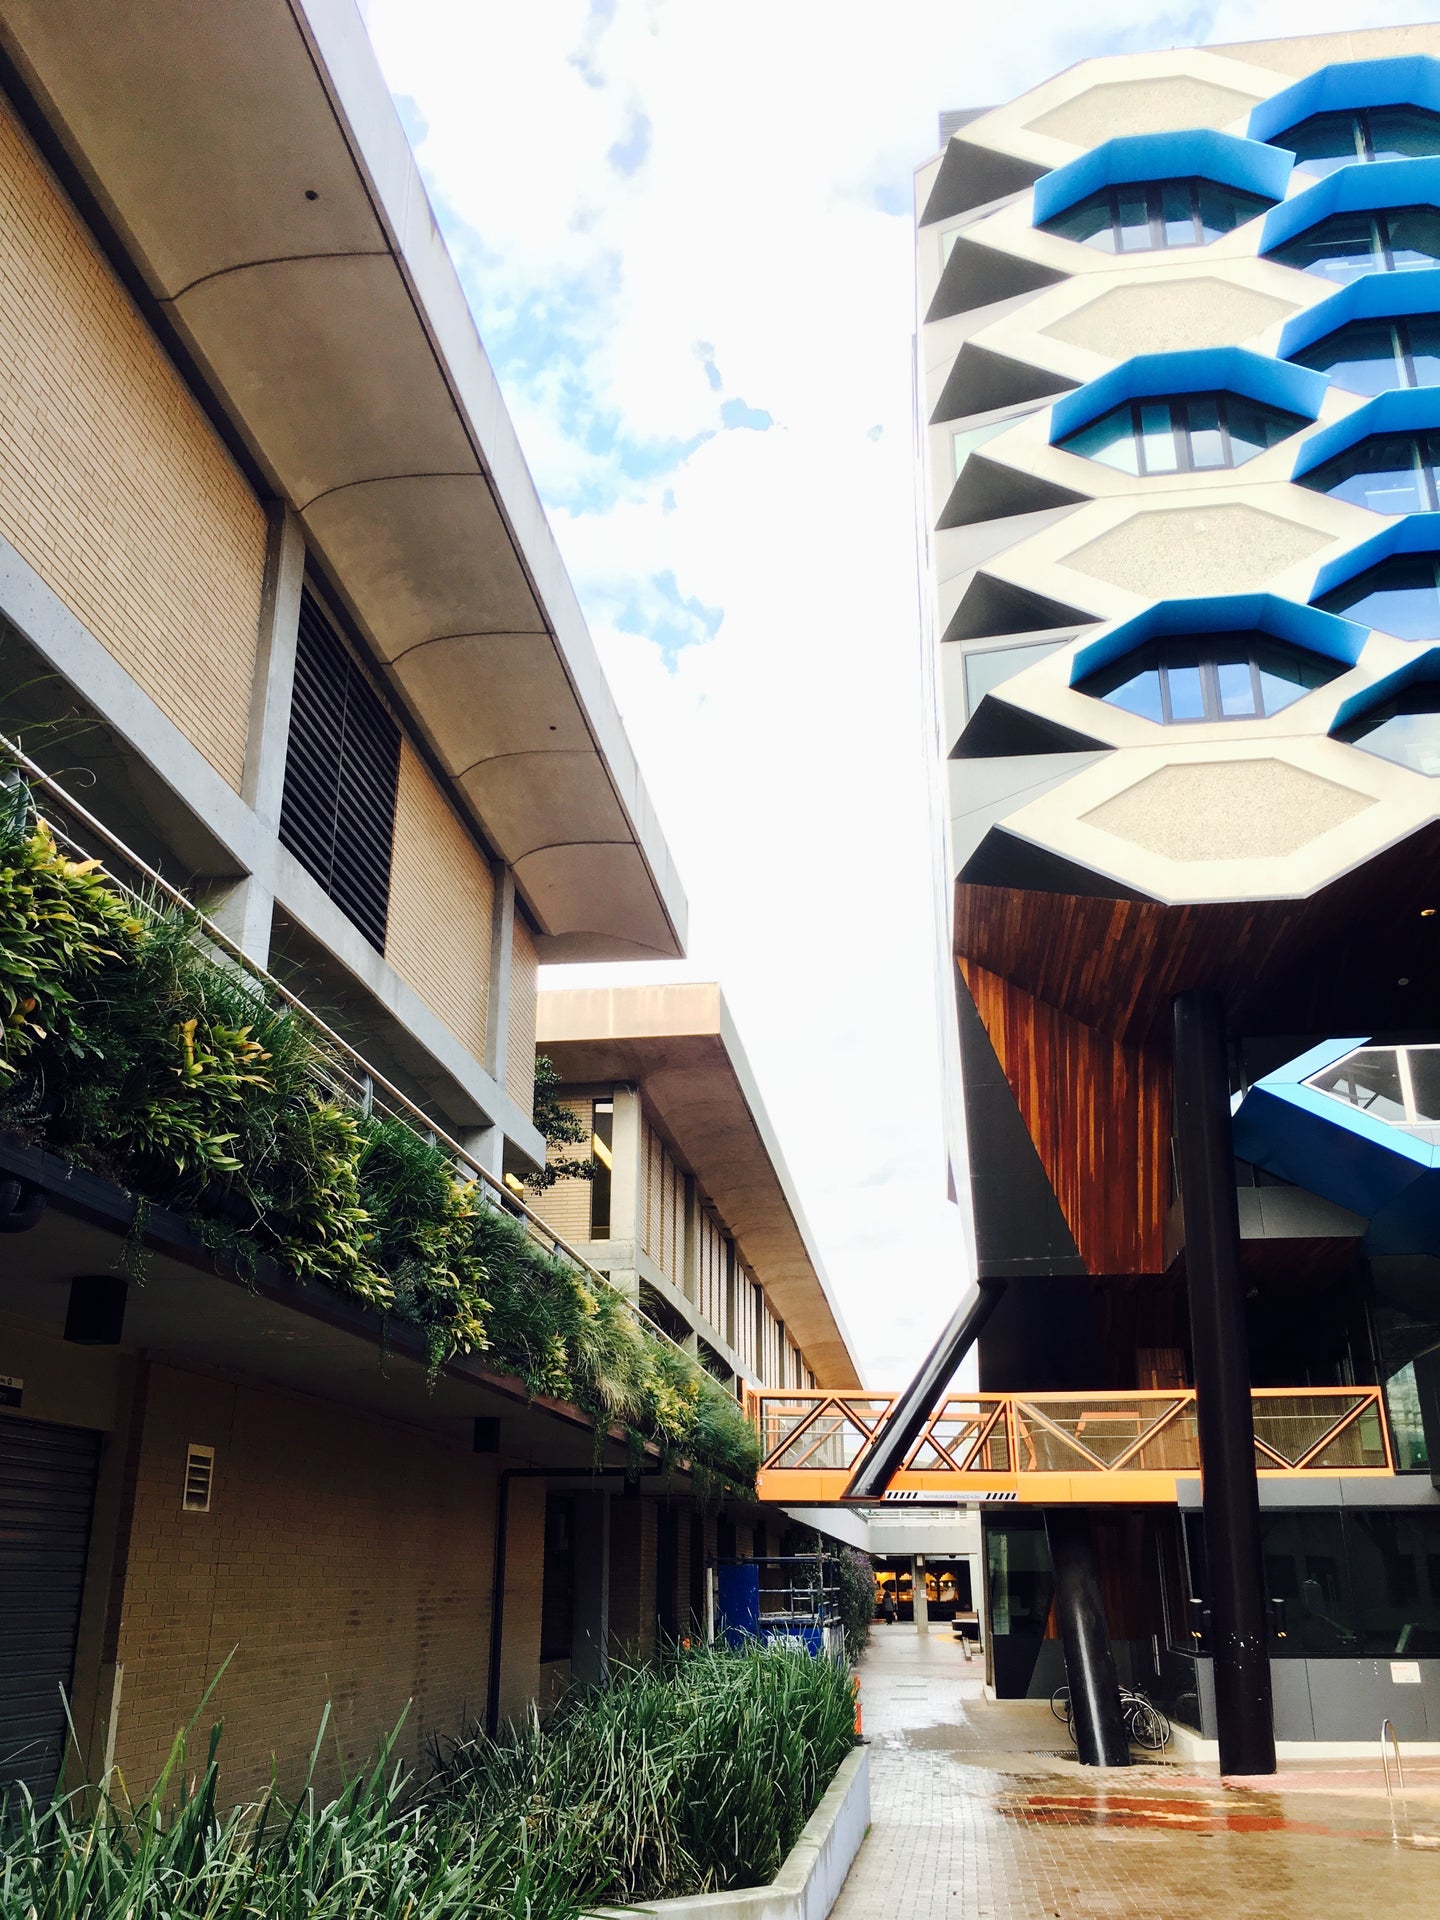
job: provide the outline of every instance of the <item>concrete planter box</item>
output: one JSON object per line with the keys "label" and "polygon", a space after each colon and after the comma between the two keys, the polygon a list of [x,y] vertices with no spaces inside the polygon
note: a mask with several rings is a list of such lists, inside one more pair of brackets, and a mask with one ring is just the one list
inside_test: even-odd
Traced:
{"label": "concrete planter box", "polygon": [[870,1824],[869,1749],[859,1746],[847,1756],[773,1881],[767,1886],[660,1900],[625,1910],[604,1910],[604,1920],[623,1912],[627,1917],[655,1915],[661,1920],[774,1920],[827,1920]]}

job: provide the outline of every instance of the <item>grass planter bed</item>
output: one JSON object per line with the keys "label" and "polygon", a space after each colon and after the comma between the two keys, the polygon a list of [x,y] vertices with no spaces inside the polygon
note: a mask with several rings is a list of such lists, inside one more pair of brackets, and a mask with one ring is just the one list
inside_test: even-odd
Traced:
{"label": "grass planter bed", "polygon": [[[0,1819],[0,1916],[8,1920],[479,1920],[575,1920],[598,1909],[703,1894],[731,1903],[753,1898],[747,1890],[794,1872],[818,1887],[835,1878],[837,1851],[809,1821],[844,1765],[852,1769],[838,1796],[855,1816],[855,1779],[863,1776],[863,1753],[853,1760],[853,1701],[848,1667],[792,1652],[681,1652],[650,1666],[621,1666],[605,1687],[570,1694],[550,1717],[449,1744],[423,1786],[407,1778],[386,1747],[372,1766],[327,1800],[309,1785],[290,1803],[275,1792],[222,1816],[218,1728],[199,1762],[178,1741],[162,1778],[142,1803],[132,1804],[119,1789],[98,1806],[76,1797],[42,1809],[16,1794]],[[788,1920],[818,1920],[823,1910],[792,1905]],[[826,1836],[839,1825],[821,1806]]]}

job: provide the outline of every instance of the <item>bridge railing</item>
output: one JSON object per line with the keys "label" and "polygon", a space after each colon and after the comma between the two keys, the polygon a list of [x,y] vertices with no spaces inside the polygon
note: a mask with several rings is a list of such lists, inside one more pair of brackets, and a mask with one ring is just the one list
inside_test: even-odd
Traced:
{"label": "bridge railing", "polygon": [[[915,1443],[894,1484],[939,1488],[946,1481],[979,1483],[997,1477],[1022,1481],[1027,1475],[1197,1474],[1200,1460],[1194,1389],[1124,1391],[1119,1393],[951,1394],[940,1404]],[[1257,1472],[1264,1474],[1394,1472],[1380,1389],[1376,1387],[1254,1388],[1252,1398]],[[895,1400],[885,1394],[764,1391],[754,1397],[763,1450],[762,1473],[849,1477]]]}

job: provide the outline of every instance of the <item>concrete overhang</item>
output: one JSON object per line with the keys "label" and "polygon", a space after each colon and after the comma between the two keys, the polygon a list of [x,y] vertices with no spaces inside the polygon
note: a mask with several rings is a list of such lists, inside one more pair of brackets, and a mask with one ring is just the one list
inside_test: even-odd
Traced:
{"label": "concrete overhang", "polygon": [[845,1329],[759,1090],[720,989],[715,984],[676,984],[663,986],[543,991],[538,999],[537,1044],[570,1083],[634,1082],[682,1160],[706,1192],[786,1327],[802,1350],[821,1387],[858,1387],[862,1385]]}
{"label": "concrete overhang", "polygon": [[99,224],[105,242],[154,322],[180,350],[258,483],[300,514],[313,552],[348,606],[462,807],[515,872],[547,961],[674,956],[683,951],[687,905],[624,730],[402,127],[352,0],[257,0],[226,10],[111,0],[0,0],[0,39],[25,117]]}

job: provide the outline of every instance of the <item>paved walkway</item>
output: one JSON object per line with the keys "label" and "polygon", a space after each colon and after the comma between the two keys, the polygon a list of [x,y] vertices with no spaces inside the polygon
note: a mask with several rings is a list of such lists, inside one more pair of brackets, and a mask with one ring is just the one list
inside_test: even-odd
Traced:
{"label": "paved walkway", "polygon": [[982,1662],[969,1663],[946,1630],[922,1640],[909,1625],[878,1626],[861,1672],[864,1727],[871,1744],[873,1826],[833,1913],[839,1920],[1184,1920],[1434,1920],[1440,1913],[1440,1766],[1411,1767],[1412,1789],[1392,1816],[1376,1764],[1287,1768],[1262,1786],[1224,1782],[1204,1768],[1149,1764],[1118,1771],[1083,1768],[1066,1755],[1066,1733],[1044,1703],[984,1701]]}

